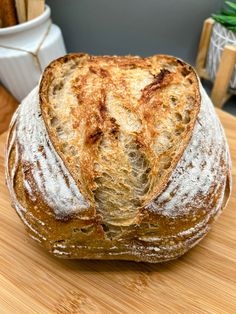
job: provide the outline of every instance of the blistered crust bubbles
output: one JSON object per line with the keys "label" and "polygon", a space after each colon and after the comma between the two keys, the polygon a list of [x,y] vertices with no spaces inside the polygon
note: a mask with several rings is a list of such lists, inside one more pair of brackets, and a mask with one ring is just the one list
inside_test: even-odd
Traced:
{"label": "blistered crust bubbles", "polygon": [[172,171],[175,167],[190,139],[200,106],[200,98],[198,80],[192,68],[179,60],[172,57],[156,56],[149,58],[131,57],[100,57],[84,55],[72,55],[57,60],[50,65],[44,73],[40,88],[40,101],[43,117],[51,140],[58,153],[75,180],[78,187],[88,201],[96,210],[96,214],[102,217],[103,223],[115,226],[128,226],[139,222],[142,215],[142,208],[153,200],[165,187]]}

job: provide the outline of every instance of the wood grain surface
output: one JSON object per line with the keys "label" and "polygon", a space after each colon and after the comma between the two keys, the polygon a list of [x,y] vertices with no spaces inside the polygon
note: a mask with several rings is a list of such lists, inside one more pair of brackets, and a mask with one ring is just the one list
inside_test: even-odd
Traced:
{"label": "wood grain surface", "polygon": [[[11,207],[8,192],[4,182],[3,150],[6,134],[2,134],[0,138],[0,277],[0,313],[7,313],[166,313],[184,313],[188,314],[197,313],[236,313],[236,188],[234,184],[232,195],[227,207],[204,240],[183,257],[175,261],[153,265],[141,263],[114,261],[95,261],[61,260],[50,256],[32,240],[26,235],[23,225],[15,212]],[[233,176],[235,182],[236,174],[236,118],[218,110],[219,115],[224,126],[230,146],[233,163]]]}
{"label": "wood grain surface", "polygon": [[1,134],[8,129],[9,123],[13,113],[17,107],[18,105],[18,103],[16,99],[1,85],[0,86],[0,134]]}

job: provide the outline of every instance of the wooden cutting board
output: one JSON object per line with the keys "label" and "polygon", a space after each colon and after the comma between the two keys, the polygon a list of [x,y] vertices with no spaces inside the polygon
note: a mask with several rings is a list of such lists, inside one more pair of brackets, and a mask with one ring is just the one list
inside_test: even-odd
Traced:
{"label": "wooden cutting board", "polygon": [[[17,107],[18,105],[18,103],[16,99],[0,84],[0,134],[1,134],[8,129],[8,126],[11,119],[13,113]],[[1,5],[1,0],[0,1],[0,7]]]}
{"label": "wooden cutting board", "polygon": [[[15,212],[11,207],[8,193],[4,181],[3,150],[6,134],[0,136],[0,282],[0,313],[182,313],[190,314],[195,313],[236,313],[236,186],[234,186],[232,195],[229,204],[207,237],[196,247],[183,257],[175,261],[154,265],[142,263],[115,261],[95,261],[61,260],[49,255],[25,234],[23,225]],[[231,154],[233,161],[233,177],[236,178],[236,118],[217,110],[225,129],[231,149]]]}

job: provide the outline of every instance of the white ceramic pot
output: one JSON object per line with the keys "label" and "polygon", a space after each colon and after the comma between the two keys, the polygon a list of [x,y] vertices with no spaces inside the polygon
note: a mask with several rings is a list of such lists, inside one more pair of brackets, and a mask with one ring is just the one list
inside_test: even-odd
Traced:
{"label": "white ceramic pot", "polygon": [[[214,81],[219,66],[221,55],[224,49],[225,45],[236,45],[236,33],[230,30],[229,30],[220,24],[215,22],[213,26],[211,37],[209,45],[208,54],[206,64],[206,69],[211,80]],[[232,89],[236,89],[236,66],[230,82],[230,86]]]}
{"label": "white ceramic pot", "polygon": [[45,5],[45,10],[43,14],[36,18],[27,22],[10,27],[4,28],[0,28],[0,82],[20,101],[36,86],[43,70],[48,64],[52,60],[65,54],[66,52],[61,32],[58,26],[52,23],[50,17],[51,12],[49,7]]}

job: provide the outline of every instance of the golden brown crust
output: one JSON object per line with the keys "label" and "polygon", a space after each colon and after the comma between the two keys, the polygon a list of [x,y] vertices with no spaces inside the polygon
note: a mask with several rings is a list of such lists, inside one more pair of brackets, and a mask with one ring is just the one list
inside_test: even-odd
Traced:
{"label": "golden brown crust", "polygon": [[[191,67],[176,58],[162,55],[144,58],[130,56],[124,57],[97,57],[84,54],[73,54],[56,60],[49,65],[43,75],[40,86],[40,107],[31,111],[27,109],[36,107],[35,96],[30,96],[22,105],[10,132],[7,153],[7,180],[14,206],[25,224],[29,234],[56,256],[67,258],[124,259],[139,261],[158,262],[169,260],[180,256],[203,238],[215,218],[227,201],[230,189],[230,178],[228,152],[223,133],[206,96],[199,88],[198,78]],[[44,186],[50,187],[50,182],[61,186],[72,191],[72,198],[76,193],[82,207],[76,203],[75,210],[66,205],[66,201],[70,203],[70,198],[63,198],[64,189],[57,191],[58,186],[50,192]],[[27,141],[22,139],[31,132],[27,139],[36,141],[26,153]],[[74,178],[77,188],[86,200],[81,200],[73,185],[70,175]],[[29,113],[29,119],[36,119],[28,126],[24,119],[24,111]],[[54,203],[49,194],[56,191],[60,201]],[[27,158],[32,150],[33,158]],[[68,209],[63,211],[63,205]]]}

